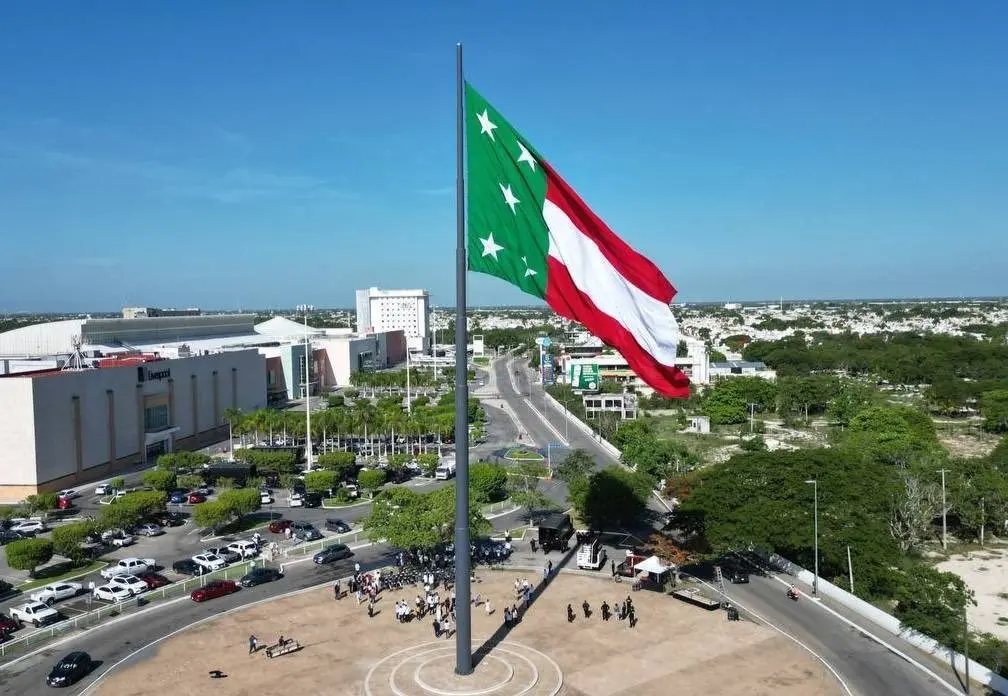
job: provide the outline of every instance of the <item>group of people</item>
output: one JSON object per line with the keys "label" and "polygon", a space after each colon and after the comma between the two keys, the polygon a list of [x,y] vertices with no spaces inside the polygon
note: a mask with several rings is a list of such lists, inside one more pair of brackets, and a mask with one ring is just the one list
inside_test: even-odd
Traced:
{"label": "group of people", "polygon": [[[630,628],[635,628],[638,621],[632,598],[628,595],[624,601],[618,601],[611,605],[604,600],[600,607],[603,622],[607,622],[614,616],[619,620],[627,620]],[[584,600],[581,606],[583,616],[585,620],[590,619],[593,613],[591,606],[588,601]],[[572,605],[568,604],[566,610],[568,623],[572,623],[578,618]]]}

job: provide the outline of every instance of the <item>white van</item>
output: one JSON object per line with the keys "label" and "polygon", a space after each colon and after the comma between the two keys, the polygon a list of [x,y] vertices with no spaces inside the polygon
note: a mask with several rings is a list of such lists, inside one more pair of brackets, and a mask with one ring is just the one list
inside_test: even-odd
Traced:
{"label": "white van", "polygon": [[289,507],[303,507],[303,497],[301,493],[291,492],[289,499]]}

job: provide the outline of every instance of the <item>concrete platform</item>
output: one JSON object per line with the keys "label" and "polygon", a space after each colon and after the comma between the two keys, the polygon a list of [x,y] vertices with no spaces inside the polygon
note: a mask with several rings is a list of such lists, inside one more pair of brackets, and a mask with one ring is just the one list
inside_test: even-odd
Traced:
{"label": "concrete platform", "polygon": [[[379,613],[371,620],[353,598],[334,601],[330,590],[322,590],[276,601],[231,614],[173,637],[143,654],[141,660],[109,676],[93,693],[110,696],[289,694],[336,694],[377,696],[663,696],[672,693],[796,696],[835,696],[842,691],[829,672],[808,653],[770,629],[746,622],[727,622],[723,612],[708,612],[648,591],[632,593],[640,623],[634,629],[618,619],[602,622],[599,607],[605,599],[612,605],[626,597],[629,585],[581,576],[559,575],[533,604],[521,623],[505,635],[500,632],[504,602],[512,603],[515,573],[483,571],[472,592],[490,600],[494,611],[488,616],[483,605],[474,609],[474,650],[496,631],[498,639],[468,678],[454,676],[454,639],[435,640],[430,620],[400,625],[393,616],[396,599],[414,600],[416,591],[387,594],[378,603]],[[299,640],[303,650],[270,660],[261,653],[248,655],[247,638],[254,633],[262,645],[275,642],[279,634]],[[579,606],[587,599],[594,613],[585,620]],[[566,613],[568,603],[577,611],[576,621],[568,623]],[[209,680],[210,670],[221,670],[227,678]],[[526,574],[535,583],[539,577]]]}

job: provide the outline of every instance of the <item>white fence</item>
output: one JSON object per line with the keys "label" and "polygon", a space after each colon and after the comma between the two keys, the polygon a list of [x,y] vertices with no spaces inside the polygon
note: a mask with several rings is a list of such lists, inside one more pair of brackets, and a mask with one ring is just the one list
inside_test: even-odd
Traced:
{"label": "white fence", "polygon": [[[892,635],[897,636],[940,661],[960,673],[965,672],[966,658],[956,651],[915,630],[903,626],[897,618],[820,577],[817,584],[819,595],[832,599],[852,612],[876,625]],[[969,673],[971,678],[989,687],[999,693],[1008,694],[1008,680],[973,660],[969,660]],[[772,565],[783,569],[804,584],[810,587],[815,583],[815,574],[775,554],[770,554],[758,549],[757,553]]]}
{"label": "white fence", "polygon": [[37,629],[22,637],[0,643],[0,657],[5,657],[32,649],[67,634],[92,627],[106,619],[138,611],[151,602],[187,594],[211,580],[222,579],[237,579],[257,565],[265,565],[264,561],[253,559],[224,569],[163,586],[122,602],[102,606],[70,619]]}

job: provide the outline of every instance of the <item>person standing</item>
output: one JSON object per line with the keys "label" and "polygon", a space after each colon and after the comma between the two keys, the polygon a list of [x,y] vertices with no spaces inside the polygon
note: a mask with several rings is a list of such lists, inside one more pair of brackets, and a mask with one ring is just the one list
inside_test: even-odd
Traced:
{"label": "person standing", "polygon": [[248,642],[249,646],[249,655],[253,654],[257,649],[257,639],[254,634],[249,636]]}
{"label": "person standing", "polygon": [[616,568],[615,559],[611,560],[611,574],[614,581],[615,581],[616,575]]}
{"label": "person standing", "polygon": [[582,604],[582,608],[585,620],[589,619],[591,615],[591,611],[589,603],[585,599]]}
{"label": "person standing", "polygon": [[567,615],[567,619],[568,623],[572,623],[575,620],[576,616],[573,609],[571,604],[568,604],[566,609]]}
{"label": "person standing", "polygon": [[603,601],[601,606],[602,618],[604,622],[608,622],[610,615],[610,607],[607,602]]}
{"label": "person standing", "polygon": [[536,552],[537,548],[536,544],[536,540],[533,538],[531,539],[530,540],[530,545],[531,551],[534,555]]}
{"label": "person standing", "polygon": [[509,607],[505,606],[503,613],[503,621],[506,626],[510,628],[512,624],[511,611]]}
{"label": "person standing", "polygon": [[551,576],[553,572],[553,564],[552,560],[549,560],[547,564],[547,577]]}
{"label": "person standing", "polygon": [[334,586],[334,599],[338,601],[341,597],[341,585],[339,580],[336,580]]}

